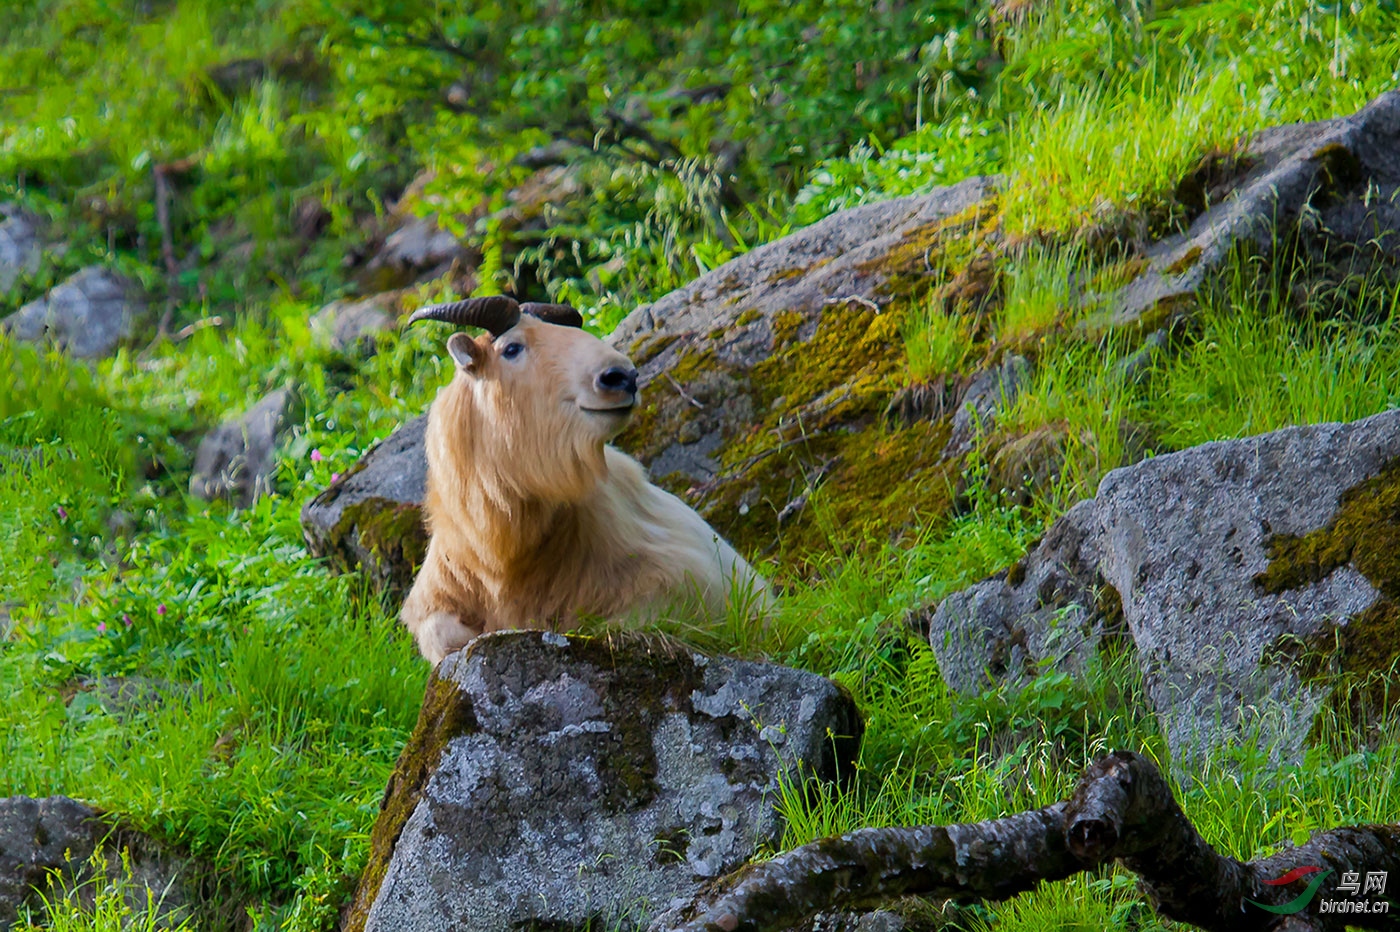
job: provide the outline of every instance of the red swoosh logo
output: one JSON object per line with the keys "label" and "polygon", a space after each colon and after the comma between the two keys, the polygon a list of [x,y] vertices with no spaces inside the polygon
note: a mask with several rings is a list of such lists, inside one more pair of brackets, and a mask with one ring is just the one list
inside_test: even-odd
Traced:
{"label": "red swoosh logo", "polygon": [[1323,870],[1318,866],[1300,866],[1273,880],[1263,880],[1262,883],[1271,886],[1277,886],[1289,884],[1305,876]]}

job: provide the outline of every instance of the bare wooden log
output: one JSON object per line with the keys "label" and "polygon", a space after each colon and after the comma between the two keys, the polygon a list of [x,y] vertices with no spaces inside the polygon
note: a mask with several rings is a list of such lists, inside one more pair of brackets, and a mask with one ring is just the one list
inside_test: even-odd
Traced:
{"label": "bare wooden log", "polygon": [[[1400,866],[1400,825],[1342,827],[1316,834],[1307,844],[1246,864],[1220,854],[1204,841],[1181,809],[1164,777],[1149,758],[1120,750],[1098,761],[1084,774],[1070,799],[1044,808],[974,824],[862,830],[812,843],[730,875],[682,910],[669,912],[654,921],[650,932],[755,932],[788,928],[823,910],[870,907],[902,895],[997,901],[1115,860],[1138,874],[1151,901],[1163,916],[1214,932],[1340,932],[1347,928],[1396,928],[1400,918],[1396,894],[1385,888],[1363,898],[1338,885],[1344,880],[1379,874],[1383,887],[1389,872]],[[1339,911],[1341,902],[1365,905],[1369,912]]]}

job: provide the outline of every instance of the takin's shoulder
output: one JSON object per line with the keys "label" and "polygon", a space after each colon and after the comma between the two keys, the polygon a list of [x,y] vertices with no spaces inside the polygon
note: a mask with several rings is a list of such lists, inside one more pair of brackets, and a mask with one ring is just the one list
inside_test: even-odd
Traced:
{"label": "takin's shoulder", "polygon": [[671,561],[693,573],[697,564],[717,570],[735,559],[730,547],[696,511],[679,498],[651,483],[644,467],[631,457],[609,446],[605,451],[607,469],[606,496],[614,525],[637,542],[645,541],[645,548],[654,557],[664,562]]}

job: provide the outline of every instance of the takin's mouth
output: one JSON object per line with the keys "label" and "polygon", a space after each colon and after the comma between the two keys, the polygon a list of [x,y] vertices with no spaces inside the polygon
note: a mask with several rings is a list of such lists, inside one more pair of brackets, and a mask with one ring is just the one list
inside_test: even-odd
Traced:
{"label": "takin's mouth", "polygon": [[630,403],[625,405],[606,408],[592,408],[580,405],[578,407],[583,411],[594,414],[615,416],[631,414],[635,407],[635,403]]}

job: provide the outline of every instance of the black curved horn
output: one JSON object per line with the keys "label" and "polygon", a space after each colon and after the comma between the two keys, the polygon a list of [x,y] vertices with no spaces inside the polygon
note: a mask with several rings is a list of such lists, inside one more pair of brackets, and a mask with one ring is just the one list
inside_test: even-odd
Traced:
{"label": "black curved horn", "polygon": [[583,328],[583,319],[579,311],[567,304],[538,303],[530,302],[520,305],[520,311],[548,323],[579,328]]}
{"label": "black curved horn", "polygon": [[422,320],[431,320],[481,328],[499,336],[514,327],[519,321],[522,309],[515,299],[503,295],[467,299],[444,304],[433,305],[419,309],[411,315],[405,326],[411,325]]}

